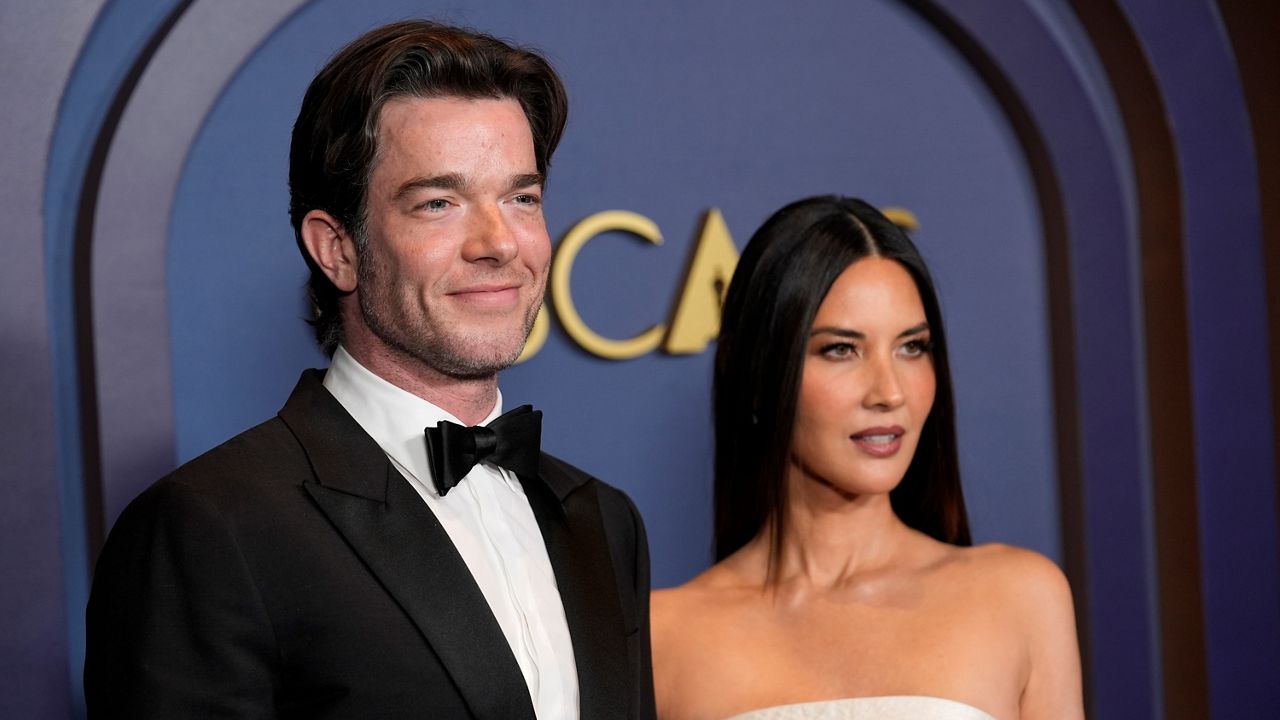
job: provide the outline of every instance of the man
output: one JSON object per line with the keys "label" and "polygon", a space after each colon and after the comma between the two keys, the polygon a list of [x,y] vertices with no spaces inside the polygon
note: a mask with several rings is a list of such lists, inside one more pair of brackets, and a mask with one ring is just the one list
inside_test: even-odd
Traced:
{"label": "man", "polygon": [[496,373],[516,360],[542,301],[551,254],[540,202],[546,173],[568,111],[562,83],[542,57],[476,33],[415,20],[373,30],[340,52],[312,81],[294,129],[290,174],[292,223],[309,268],[317,337],[333,357],[328,372],[307,371],[278,416],[183,466],[138,497],[118,520],[99,561],[89,606],[86,694],[90,716],[149,717],[623,718],[653,716],[648,627],[648,556],[641,519],[624,494],[537,450],[540,415],[524,407],[503,416]]}

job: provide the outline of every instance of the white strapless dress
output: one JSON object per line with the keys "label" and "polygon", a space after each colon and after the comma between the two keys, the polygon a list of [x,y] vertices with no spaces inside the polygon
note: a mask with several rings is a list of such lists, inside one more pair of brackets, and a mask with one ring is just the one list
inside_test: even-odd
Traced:
{"label": "white strapless dress", "polygon": [[955,701],[925,696],[884,696],[811,702],[779,706],[754,710],[732,716],[726,720],[995,720],[992,716],[969,705]]}

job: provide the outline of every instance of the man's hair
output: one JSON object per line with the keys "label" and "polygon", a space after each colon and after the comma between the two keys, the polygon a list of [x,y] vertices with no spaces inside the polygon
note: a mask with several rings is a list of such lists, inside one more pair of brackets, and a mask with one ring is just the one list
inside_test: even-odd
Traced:
{"label": "man's hair", "polygon": [[302,240],[302,222],[307,213],[318,208],[334,217],[355,242],[359,257],[366,251],[367,186],[377,152],[377,133],[380,110],[390,100],[405,97],[427,98],[514,99],[520,103],[531,129],[538,171],[544,179],[567,118],[567,96],[562,82],[547,60],[532,50],[514,47],[489,35],[423,20],[409,20],[371,30],[338,52],[314,79],[306,92],[293,131],[290,155],[290,213],[297,243],[310,271],[309,289],[316,339],[328,355],[332,353],[343,336],[338,302],[341,294],[312,259]]}

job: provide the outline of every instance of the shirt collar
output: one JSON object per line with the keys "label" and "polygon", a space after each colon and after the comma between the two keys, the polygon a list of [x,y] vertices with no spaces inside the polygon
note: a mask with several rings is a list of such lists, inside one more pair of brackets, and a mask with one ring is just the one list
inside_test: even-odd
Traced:
{"label": "shirt collar", "polygon": [[[445,410],[385,380],[363,366],[340,345],[335,351],[323,381],[324,386],[387,454],[434,491],[424,435],[424,428],[433,427],[443,420],[462,425],[466,424]],[[501,415],[503,400],[499,389],[494,409],[480,424],[486,424]]]}

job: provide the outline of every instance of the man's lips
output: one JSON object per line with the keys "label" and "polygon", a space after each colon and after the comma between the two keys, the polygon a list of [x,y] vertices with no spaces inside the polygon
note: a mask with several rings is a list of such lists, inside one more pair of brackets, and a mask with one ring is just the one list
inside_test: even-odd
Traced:
{"label": "man's lips", "polygon": [[452,290],[447,294],[451,295],[502,292],[506,290],[515,290],[519,288],[522,283],[514,282],[501,282],[499,283],[484,283],[467,286],[458,289]]}
{"label": "man's lips", "polygon": [[881,458],[890,457],[898,452],[902,444],[902,438],[905,433],[903,428],[897,425],[885,427],[873,427],[862,430],[850,436],[855,445],[864,452],[875,457]]}
{"label": "man's lips", "polygon": [[520,285],[508,283],[494,283],[469,286],[448,292],[448,296],[466,303],[485,307],[504,308],[514,305],[519,297]]}

